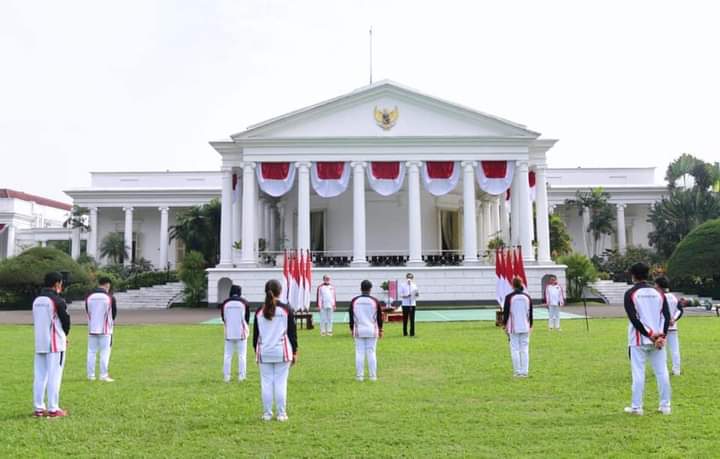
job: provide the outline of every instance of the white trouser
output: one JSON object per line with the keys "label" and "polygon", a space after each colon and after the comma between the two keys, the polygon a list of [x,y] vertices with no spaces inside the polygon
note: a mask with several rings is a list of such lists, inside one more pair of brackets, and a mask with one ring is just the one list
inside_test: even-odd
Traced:
{"label": "white trouser", "polygon": [[549,317],[548,325],[551,329],[555,328],[560,329],[560,307],[557,305],[548,305],[548,309]]}
{"label": "white trouser", "polygon": [[666,353],[665,348],[658,350],[652,345],[644,345],[642,346],[630,346],[630,354],[632,377],[632,408],[637,409],[643,408],[643,398],[645,382],[645,371],[646,361],[649,359],[656,377],[659,396],[659,403],[660,407],[670,407],[671,401],[671,390],[668,372],[666,362]]}
{"label": "white trouser", "polygon": [[510,333],[510,348],[514,375],[528,375],[529,367],[529,333]]}
{"label": "white trouser", "polygon": [[264,415],[272,416],[273,396],[278,416],[286,414],[287,383],[289,372],[290,362],[279,362],[277,363],[259,363],[259,367],[261,380],[261,391]]}
{"label": "white trouser", "polygon": [[108,372],[111,349],[111,343],[112,339],[111,335],[97,335],[93,334],[88,336],[87,367],[87,376],[90,378],[95,378],[96,356],[99,350],[100,356],[100,377],[103,378],[108,376]]}
{"label": "white trouser", "polygon": [[35,410],[46,410],[45,393],[47,389],[47,410],[56,412],[59,408],[59,397],[65,358],[65,352],[56,352],[54,353],[36,353],[34,360],[33,404]]}
{"label": "white trouser", "polygon": [[238,377],[240,381],[246,379],[246,363],[247,343],[246,339],[225,339],[224,356],[223,372],[225,380],[229,380],[231,377],[232,358],[235,351],[238,353]]}
{"label": "white trouser", "polygon": [[332,308],[320,308],[320,329],[321,333],[332,333],[333,323],[333,312]]}
{"label": "white trouser", "polygon": [[675,373],[679,373],[681,370],[681,366],[680,349],[678,331],[676,330],[670,330],[667,335],[667,345],[669,349],[671,354],[672,364],[672,371]]}
{"label": "white trouser", "polygon": [[376,337],[366,338],[355,337],[355,350],[356,376],[359,380],[364,378],[364,373],[365,359],[367,356],[368,371],[370,379],[376,379],[377,375],[377,368],[376,349],[377,339]]}

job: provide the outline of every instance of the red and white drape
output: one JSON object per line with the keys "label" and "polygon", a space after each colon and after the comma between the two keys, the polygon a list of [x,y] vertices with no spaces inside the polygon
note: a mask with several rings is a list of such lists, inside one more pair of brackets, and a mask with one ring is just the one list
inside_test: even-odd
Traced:
{"label": "red and white drape", "polygon": [[371,162],[367,170],[368,180],[371,188],[380,195],[387,196],[394,194],[402,187],[405,175],[405,162],[394,161],[396,162]]}
{"label": "red and white drape", "polygon": [[487,193],[493,195],[499,195],[506,192],[510,188],[513,178],[515,165],[514,161],[481,161],[480,166],[476,168],[476,177],[480,188]]}
{"label": "red and white drape", "polygon": [[271,196],[278,197],[287,193],[293,186],[296,171],[294,163],[284,162],[269,162],[267,163],[260,163],[260,167],[256,168],[258,184],[261,190]]}
{"label": "red and white drape", "polygon": [[455,189],[458,183],[460,176],[460,167],[458,162],[450,161],[426,161],[422,168],[422,180],[427,191],[435,196],[441,196],[446,194]]}
{"label": "red and white drape", "polygon": [[5,229],[7,225],[5,224],[0,224],[0,233],[2,233]]}
{"label": "red and white drape", "polygon": [[331,198],[339,195],[347,189],[350,177],[350,164],[347,162],[314,162],[311,168],[311,181],[313,188],[318,195],[324,198]]}
{"label": "red and white drape", "polygon": [[536,200],[536,175],[534,171],[529,171],[528,177],[529,187],[530,201],[532,202]]}

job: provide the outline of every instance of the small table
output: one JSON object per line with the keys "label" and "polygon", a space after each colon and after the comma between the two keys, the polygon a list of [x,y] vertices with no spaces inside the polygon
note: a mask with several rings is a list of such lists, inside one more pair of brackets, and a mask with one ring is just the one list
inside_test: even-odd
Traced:
{"label": "small table", "polygon": [[299,322],[300,329],[304,328],[308,330],[314,329],[313,321],[313,317],[312,313],[308,312],[297,312],[295,315],[296,321]]}

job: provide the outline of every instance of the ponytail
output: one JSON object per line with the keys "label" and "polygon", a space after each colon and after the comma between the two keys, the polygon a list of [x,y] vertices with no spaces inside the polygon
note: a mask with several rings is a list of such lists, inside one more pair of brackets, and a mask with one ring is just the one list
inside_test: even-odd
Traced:
{"label": "ponytail", "polygon": [[272,279],[267,281],[265,285],[265,293],[266,295],[264,304],[262,309],[263,317],[267,320],[271,320],[275,316],[275,312],[277,300],[281,293],[281,288],[280,283],[276,280]]}

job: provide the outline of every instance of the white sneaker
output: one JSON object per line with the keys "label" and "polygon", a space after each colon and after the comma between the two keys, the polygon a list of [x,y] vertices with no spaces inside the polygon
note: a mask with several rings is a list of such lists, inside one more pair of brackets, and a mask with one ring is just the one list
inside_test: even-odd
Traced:
{"label": "white sneaker", "polygon": [[672,370],[672,375],[675,376],[679,376],[681,375],[681,371],[679,370]]}
{"label": "white sneaker", "polygon": [[658,412],[664,415],[670,415],[671,413],[671,407],[667,406],[668,407],[660,407],[658,408]]}
{"label": "white sneaker", "polygon": [[377,381],[377,377],[370,377],[369,380],[373,382],[376,382]]}
{"label": "white sneaker", "polygon": [[115,382],[115,380],[109,376],[103,376],[105,377],[100,377],[99,380],[105,382]]}
{"label": "white sneaker", "polygon": [[284,422],[288,421],[288,416],[285,414],[279,414],[276,419],[280,422]]}
{"label": "white sneaker", "polygon": [[246,377],[238,377],[238,381],[241,382],[242,382],[246,381]]}
{"label": "white sneaker", "polygon": [[88,376],[88,380],[91,381],[95,381],[96,379],[96,378],[93,374],[92,376]]}
{"label": "white sneaker", "polygon": [[272,413],[265,413],[264,415],[263,413],[262,420],[265,421],[271,421],[272,419]]}
{"label": "white sneaker", "polygon": [[231,381],[230,377],[224,377],[223,380],[225,383],[229,383]]}
{"label": "white sneaker", "polygon": [[630,414],[638,416],[642,416],[644,413],[642,408],[625,407],[623,412]]}
{"label": "white sneaker", "polygon": [[362,382],[364,381],[364,377],[356,377],[356,381]]}
{"label": "white sneaker", "polygon": [[327,334],[325,332],[321,332],[320,334],[321,336],[325,336]]}

